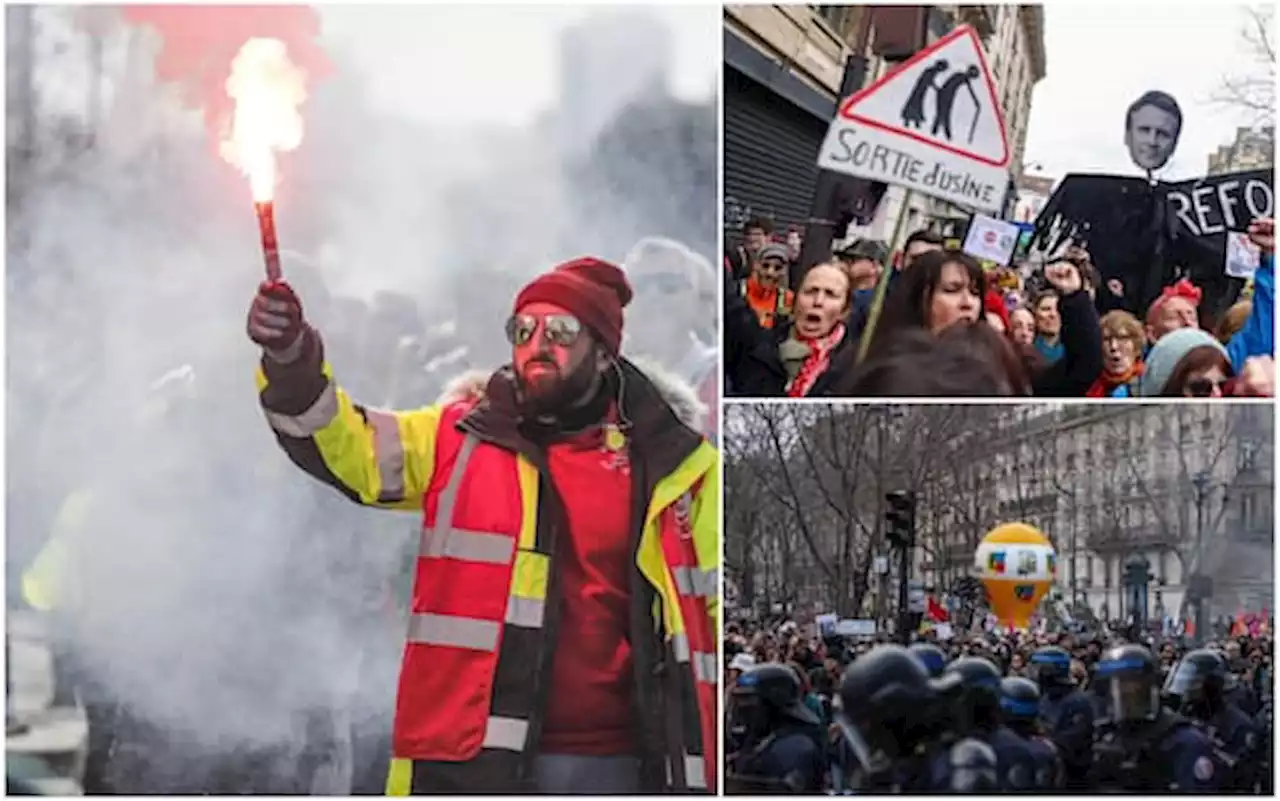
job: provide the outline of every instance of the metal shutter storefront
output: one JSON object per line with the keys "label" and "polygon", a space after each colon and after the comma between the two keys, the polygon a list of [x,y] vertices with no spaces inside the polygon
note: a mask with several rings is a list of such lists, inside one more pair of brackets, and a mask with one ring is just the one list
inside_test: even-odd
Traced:
{"label": "metal shutter storefront", "polygon": [[746,219],[759,215],[771,217],[779,234],[789,225],[803,226],[808,217],[818,173],[816,161],[828,124],[798,107],[726,64],[724,68],[724,230],[735,239]]}

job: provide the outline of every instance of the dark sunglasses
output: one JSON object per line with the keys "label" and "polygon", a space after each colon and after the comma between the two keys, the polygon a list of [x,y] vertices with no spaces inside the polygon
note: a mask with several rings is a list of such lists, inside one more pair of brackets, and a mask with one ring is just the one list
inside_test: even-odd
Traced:
{"label": "dark sunglasses", "polygon": [[1220,381],[1214,381],[1210,379],[1201,377],[1188,380],[1185,386],[1188,396],[1200,398],[1211,397],[1215,388],[1219,389],[1222,395],[1227,395],[1232,383],[1231,379],[1224,379]]}
{"label": "dark sunglasses", "polygon": [[572,345],[581,334],[582,324],[576,317],[566,314],[557,314],[541,316],[517,314],[509,318],[505,327],[506,336],[510,343],[517,346],[525,345],[534,338],[540,324],[542,326],[543,336],[548,342],[566,347]]}

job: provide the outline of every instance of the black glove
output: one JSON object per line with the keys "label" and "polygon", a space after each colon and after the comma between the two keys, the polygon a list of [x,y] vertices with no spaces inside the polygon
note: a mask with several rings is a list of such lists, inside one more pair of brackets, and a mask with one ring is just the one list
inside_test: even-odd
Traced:
{"label": "black glove", "polygon": [[268,356],[281,363],[291,362],[300,355],[306,326],[301,303],[291,286],[284,281],[268,282],[261,283],[248,312],[247,331],[249,338],[264,349]]}

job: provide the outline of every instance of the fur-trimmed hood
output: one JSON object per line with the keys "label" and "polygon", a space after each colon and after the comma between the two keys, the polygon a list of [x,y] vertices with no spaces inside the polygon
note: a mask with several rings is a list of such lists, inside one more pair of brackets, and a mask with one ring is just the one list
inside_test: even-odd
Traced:
{"label": "fur-trimmed hood", "polygon": [[[704,432],[710,410],[699,398],[695,389],[673,372],[650,360],[639,358],[630,360],[652,383],[680,421],[698,433]],[[447,382],[437,402],[444,405],[466,401],[477,401],[483,398],[493,371],[474,369],[463,372]]]}

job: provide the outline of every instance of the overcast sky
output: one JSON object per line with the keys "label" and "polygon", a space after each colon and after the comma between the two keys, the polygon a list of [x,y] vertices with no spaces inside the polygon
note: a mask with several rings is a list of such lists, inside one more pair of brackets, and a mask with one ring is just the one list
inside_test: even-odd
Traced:
{"label": "overcast sky", "polygon": [[[381,106],[393,106],[436,122],[484,122],[521,123],[553,104],[557,86],[557,34],[590,14],[608,14],[609,8],[560,5],[452,5],[380,6],[320,5],[325,34],[349,45],[374,82],[375,102]],[[665,22],[673,37],[672,91],[683,98],[702,99],[718,88],[722,12],[717,5],[683,6],[649,6],[648,12]],[[493,103],[494,97],[503,97],[501,105]]]}
{"label": "overcast sky", "polygon": [[[1029,173],[1061,177],[1069,172],[1101,172],[1136,176],[1140,171],[1131,163],[1123,143],[1124,114],[1129,104],[1150,88],[1172,93],[1183,110],[1184,126],[1176,152],[1161,176],[1174,181],[1206,174],[1208,153],[1234,140],[1235,126],[1249,122],[1230,110],[1208,102],[1223,76],[1258,70],[1240,36],[1248,20],[1244,7],[1215,2],[1188,5],[1113,2],[1102,5],[1058,2],[1046,6],[1047,76],[1034,89],[1025,158]],[[1044,170],[1029,168],[1039,162]]]}

